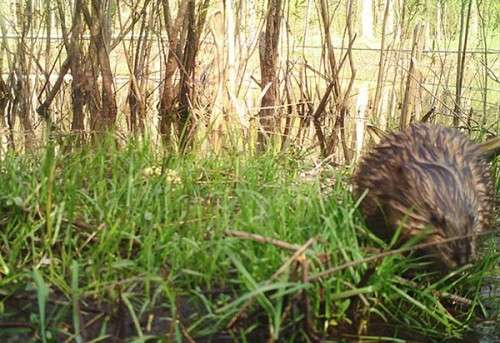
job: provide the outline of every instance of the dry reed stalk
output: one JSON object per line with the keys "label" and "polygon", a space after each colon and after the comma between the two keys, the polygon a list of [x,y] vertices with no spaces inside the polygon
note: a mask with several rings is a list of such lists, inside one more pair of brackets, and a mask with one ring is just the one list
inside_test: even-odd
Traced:
{"label": "dry reed stalk", "polygon": [[420,56],[421,46],[422,25],[417,24],[414,29],[413,34],[412,49],[410,59],[410,63],[406,83],[405,91],[402,105],[400,121],[399,125],[400,129],[406,128],[411,122],[414,115],[416,95],[417,90],[416,87],[416,80],[419,80],[417,62]]}
{"label": "dry reed stalk", "polygon": [[215,63],[217,70],[217,84],[211,112],[208,119],[209,137],[211,148],[218,152],[222,145],[221,139],[222,133],[222,123],[224,115],[227,110],[227,102],[224,96],[227,80],[225,51],[224,47],[225,43],[225,23],[223,14],[219,11],[212,16],[210,23],[210,30],[213,36],[215,45]]}
{"label": "dry reed stalk", "polygon": [[[315,123],[316,132],[320,143],[320,148],[323,144],[322,153],[324,158],[330,155],[335,155],[340,136],[345,160],[349,162],[351,158],[350,150],[348,148],[345,132],[345,119],[349,112],[347,103],[355,78],[356,72],[354,65],[352,54],[352,46],[356,37],[352,28],[352,18],[353,14],[352,5],[352,1],[347,2],[347,8],[346,29],[349,40],[347,50],[340,63],[338,63],[333,46],[330,27],[331,23],[331,17],[328,5],[325,0],[321,0],[319,6],[319,12],[326,49],[326,54],[331,82],[327,89],[331,89],[333,96],[334,102],[331,106],[336,116],[329,118],[325,115],[325,119],[331,119],[333,126],[330,134],[328,138],[321,136],[325,136],[317,123]],[[340,74],[346,59],[349,59],[350,77],[349,84],[345,89],[341,89]],[[327,101],[324,95],[320,104],[324,106],[323,101]],[[314,120],[318,121],[318,116],[316,115]],[[326,97],[329,92],[325,93]]]}
{"label": "dry reed stalk", "polygon": [[[462,90],[464,75],[465,63],[465,59],[467,47],[469,28],[469,24],[471,16],[472,1],[468,1],[467,13],[466,18],[464,18],[465,11],[466,1],[461,1],[460,23],[459,44],[458,48],[457,57],[456,88],[455,89],[455,103],[453,113],[453,126],[458,127],[462,111],[461,106],[461,102]],[[467,20],[464,25],[464,19]]]}
{"label": "dry reed stalk", "polygon": [[390,5],[390,0],[384,0],[386,1],[382,25],[381,39],[379,60],[378,64],[377,79],[375,90],[375,94],[373,100],[372,117],[378,118],[379,105],[384,79],[384,71],[387,58],[387,53],[385,50],[386,28]]}
{"label": "dry reed stalk", "polygon": [[[128,91],[127,100],[129,108],[129,115],[127,119],[128,130],[133,133],[144,133],[146,114],[146,87],[149,64],[147,61],[151,51],[151,41],[149,38],[150,31],[146,28],[152,27],[155,19],[152,11],[146,11],[140,17],[140,24],[139,33],[137,39],[131,37],[128,48],[124,39],[122,42],[123,51],[129,74],[130,83]],[[121,33],[125,30],[125,26],[122,20],[122,16],[120,11],[117,12],[118,19]],[[135,37],[135,25],[132,25],[131,33]],[[120,3],[118,0],[117,4],[120,8]]]}

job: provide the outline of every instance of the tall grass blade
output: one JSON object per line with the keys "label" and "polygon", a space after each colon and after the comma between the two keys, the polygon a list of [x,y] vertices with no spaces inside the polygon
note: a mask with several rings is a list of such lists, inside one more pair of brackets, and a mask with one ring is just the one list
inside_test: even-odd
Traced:
{"label": "tall grass blade", "polygon": [[47,338],[46,337],[46,306],[48,299],[49,293],[49,289],[45,283],[41,274],[38,269],[34,269],[32,273],[36,288],[38,305],[39,310],[40,332],[42,337],[42,341],[45,343]]}

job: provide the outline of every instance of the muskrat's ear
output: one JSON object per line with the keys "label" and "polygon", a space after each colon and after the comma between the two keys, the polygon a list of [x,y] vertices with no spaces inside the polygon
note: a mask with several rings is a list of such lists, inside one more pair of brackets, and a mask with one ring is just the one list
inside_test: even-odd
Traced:
{"label": "muskrat's ear", "polygon": [[500,155],[500,137],[495,137],[491,139],[490,139],[485,142],[479,144],[479,150],[482,156],[491,161],[492,160],[497,156]]}

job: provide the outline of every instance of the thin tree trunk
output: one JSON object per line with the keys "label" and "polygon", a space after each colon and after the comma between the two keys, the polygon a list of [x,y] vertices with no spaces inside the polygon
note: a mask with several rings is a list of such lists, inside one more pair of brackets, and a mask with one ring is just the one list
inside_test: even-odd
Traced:
{"label": "thin tree trunk", "polygon": [[261,151],[265,150],[276,130],[276,124],[275,111],[277,92],[277,74],[278,48],[282,8],[282,0],[269,0],[266,19],[266,27],[265,31],[260,38],[259,50],[261,73],[261,87],[264,93],[261,102],[261,109],[259,113],[260,129],[258,135],[258,150]]}
{"label": "thin tree trunk", "polygon": [[91,0],[92,10],[92,15],[85,5],[82,6],[83,15],[91,33],[93,49],[102,80],[101,85],[101,98],[99,116],[92,124],[92,130],[101,133],[107,130],[114,128],[117,112],[116,98],[114,92],[114,84],[109,55],[110,48],[109,21],[108,15],[109,7],[97,0]]}
{"label": "thin tree trunk", "polygon": [[[12,91],[14,87],[13,88],[14,70],[14,62],[10,54],[3,54],[8,49],[7,36],[7,31],[2,17],[0,15],[0,30],[2,34],[1,49],[1,56],[2,62],[0,65],[2,69],[4,65],[3,62],[3,57],[6,56],[7,64],[9,71],[9,76],[7,82],[3,81],[2,77],[3,89],[1,93],[1,102],[4,107],[5,105],[4,112],[5,119],[9,132],[7,139],[7,143],[9,148],[15,150],[14,131],[15,112],[14,109],[15,105],[13,100],[14,96]],[[1,72],[0,75],[4,75]]]}
{"label": "thin tree trunk", "polygon": [[195,67],[196,49],[196,37],[197,33],[196,31],[195,0],[188,0],[187,9],[187,34],[186,43],[184,48],[183,71],[180,79],[178,99],[179,107],[179,119],[177,127],[179,139],[179,147],[181,151],[185,151],[190,145],[192,136],[194,133],[194,118],[192,117],[191,104],[191,99],[193,99],[193,83]]}
{"label": "thin tree trunk", "polygon": [[82,61],[83,57],[81,36],[83,31],[82,14],[82,0],[76,0],[75,4],[73,20],[73,28],[71,32],[69,49],[68,53],[70,57],[70,68],[72,76],[71,92],[73,116],[71,126],[71,130],[77,134],[81,142],[83,142],[85,129],[84,124],[85,117],[84,112],[84,105],[89,102],[89,92],[87,91],[89,83],[88,82],[89,78],[85,78],[85,67]]}
{"label": "thin tree trunk", "polygon": [[179,148],[181,152],[184,152],[192,146],[194,136],[196,127],[196,121],[193,114],[192,107],[195,97],[195,83],[194,85],[195,76],[196,58],[199,48],[201,34],[205,25],[206,17],[210,0],[204,0],[203,4],[201,2],[196,12],[196,0],[189,0],[187,6],[187,13],[186,17],[187,23],[187,35],[184,48],[182,65],[178,96],[179,112],[179,119],[177,125],[179,140]]}
{"label": "thin tree trunk", "polygon": [[8,88],[6,83],[3,78],[4,55],[5,49],[3,42],[1,42],[0,47],[0,158],[2,153],[3,143],[3,135],[5,131],[6,127],[6,117],[7,113],[6,111],[10,96]]}
{"label": "thin tree trunk", "polygon": [[176,86],[174,82],[174,76],[179,67],[179,63],[183,60],[181,46],[184,46],[187,27],[184,23],[188,1],[181,1],[180,6],[177,11],[177,15],[174,23],[172,23],[171,14],[171,9],[169,5],[169,1],[163,0],[163,15],[169,43],[167,55],[164,68],[165,72],[163,80],[163,88],[161,94],[159,114],[160,118],[160,135],[165,146],[171,143],[171,135],[172,125],[176,120],[177,116],[176,109]]}
{"label": "thin tree trunk", "polygon": [[[129,50],[123,43],[123,48],[125,53],[130,76],[130,80],[127,101],[129,106],[130,114],[128,121],[129,130],[134,133],[144,131],[144,122],[146,114],[146,98],[144,84],[147,73],[147,66],[146,61],[149,54],[150,47],[149,40],[149,28],[152,24],[153,16],[147,11],[145,11],[140,24],[139,36],[137,40],[131,38],[130,46]],[[121,15],[118,14],[119,19],[121,24]],[[134,54],[131,58],[129,51]]]}
{"label": "thin tree trunk", "polygon": [[18,114],[20,118],[23,129],[24,141],[26,151],[30,151],[34,144],[34,131],[30,116],[31,112],[31,90],[29,77],[30,73],[28,58],[31,54],[26,48],[31,46],[25,37],[30,33],[32,14],[32,4],[31,0],[25,2],[20,0],[17,4],[17,16],[20,22],[21,30],[21,37],[17,47],[17,58],[15,70],[17,81],[15,96],[15,101],[18,105]]}

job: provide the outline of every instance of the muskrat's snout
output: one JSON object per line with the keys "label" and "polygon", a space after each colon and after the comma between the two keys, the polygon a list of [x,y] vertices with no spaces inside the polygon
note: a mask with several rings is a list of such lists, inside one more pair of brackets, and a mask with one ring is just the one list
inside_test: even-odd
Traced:
{"label": "muskrat's snout", "polygon": [[[437,258],[435,261],[443,264],[444,269],[451,269],[462,266],[475,261],[476,260],[475,241],[475,237],[468,237],[466,238],[436,245],[426,250],[428,254]],[[438,239],[436,243],[440,243]]]}
{"label": "muskrat's snout", "polygon": [[458,240],[454,245],[453,258],[457,265],[461,266],[474,261],[476,259],[475,248],[475,239],[469,238],[468,239]]}
{"label": "muskrat's snout", "polygon": [[462,212],[463,209],[456,209],[454,216],[446,216],[443,222],[445,226],[446,237],[451,238],[456,237],[454,238],[464,237],[444,244],[442,248],[450,261],[448,267],[454,267],[461,266],[473,262],[476,257],[476,238],[473,234],[474,230],[474,216],[466,211]]}

